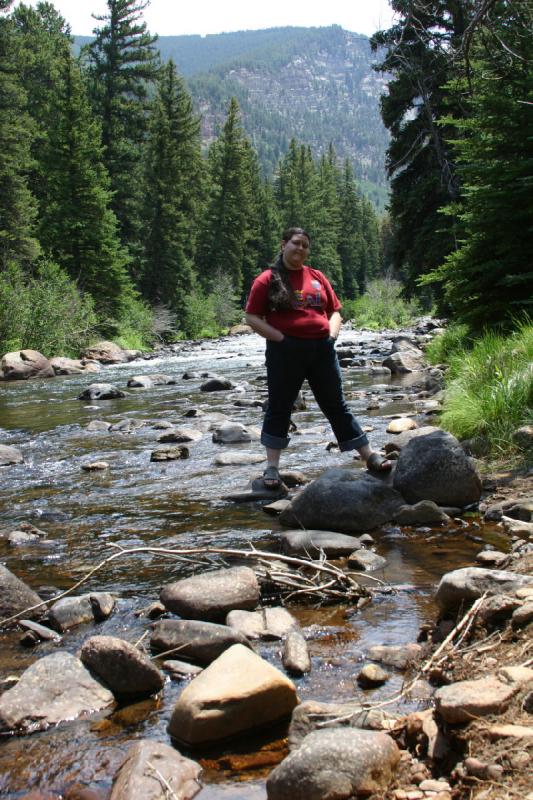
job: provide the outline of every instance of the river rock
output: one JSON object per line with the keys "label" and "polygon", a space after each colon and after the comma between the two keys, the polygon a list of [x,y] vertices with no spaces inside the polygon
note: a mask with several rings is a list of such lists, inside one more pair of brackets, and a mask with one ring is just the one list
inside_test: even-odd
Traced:
{"label": "river rock", "polygon": [[491,568],[491,567],[500,568],[508,562],[509,558],[509,554],[494,550],[482,550],[476,556],[476,560],[482,567]]}
{"label": "river rock", "polygon": [[294,525],[294,520],[304,528],[353,532],[373,529],[393,519],[400,508],[405,502],[401,494],[379,479],[365,473],[333,468],[323,473],[319,478],[308,485],[294,498],[289,509],[280,515],[280,521],[285,525]]}
{"label": "river rock", "polygon": [[175,659],[170,659],[164,661],[161,665],[162,669],[169,674],[170,678],[176,680],[181,680],[194,677],[202,672],[202,667],[183,661]]}
{"label": "river rock", "polygon": [[296,619],[283,607],[268,607],[254,612],[239,610],[230,611],[226,619],[226,625],[251,639],[274,640],[280,639],[291,631],[299,627]]}
{"label": "river rock", "polygon": [[283,552],[292,556],[308,555],[315,558],[322,550],[329,558],[339,558],[350,554],[361,547],[359,538],[331,531],[315,530],[292,530],[283,532],[280,539]]}
{"label": "river rock", "polygon": [[283,475],[279,474],[282,479],[280,485],[276,488],[270,488],[265,485],[262,477],[256,478],[249,482],[245,490],[240,492],[234,492],[228,495],[223,496],[223,500],[239,503],[248,502],[258,502],[266,500],[270,501],[285,498],[288,493],[288,489],[283,480]]}
{"label": "river rock", "polygon": [[494,675],[476,680],[460,681],[438,689],[435,694],[436,710],[445,721],[451,724],[457,724],[471,721],[477,717],[503,713],[520,687],[515,684],[502,683]]}
{"label": "river rock", "polygon": [[173,711],[169,726],[169,732],[172,737],[193,746],[227,738],[251,729],[288,717],[298,702],[294,684],[277,669],[247,648],[240,645],[235,645],[227,650],[187,686],[178,699]]}
{"label": "river rock", "polygon": [[450,517],[434,502],[430,500],[422,500],[412,505],[405,505],[401,506],[395,520],[399,525],[405,525],[409,526],[418,525],[429,525],[446,524],[451,522]]}
{"label": "river rock", "polygon": [[484,626],[497,624],[507,621],[521,604],[519,599],[514,596],[503,594],[497,594],[486,598],[478,612],[477,621]]}
{"label": "river rock", "polygon": [[424,354],[420,350],[410,349],[406,349],[399,352],[393,352],[388,357],[383,360],[382,365],[390,370],[392,374],[405,374],[422,370],[425,366]]}
{"label": "river rock", "polygon": [[394,667],[399,670],[405,670],[421,656],[423,649],[421,645],[416,643],[409,643],[404,645],[378,645],[370,647],[368,653],[368,657],[373,660]]}
{"label": "river rock", "polygon": [[199,441],[203,436],[201,431],[190,428],[185,427],[168,430],[164,433],[158,436],[157,441],[163,443],[186,443]]}
{"label": "river rock", "polygon": [[384,684],[389,678],[389,674],[378,665],[374,664],[365,664],[358,673],[357,677],[357,681],[360,686],[364,688],[373,688]]}
{"label": "river rock", "polygon": [[87,387],[77,398],[81,400],[90,400],[88,401],[115,399],[122,398],[126,396],[124,392],[111,384],[107,383],[95,383]]}
{"label": "river rock", "polygon": [[150,642],[151,648],[156,652],[176,651],[171,654],[203,665],[208,664],[216,659],[227,649],[236,644],[240,644],[246,647],[251,647],[249,641],[242,633],[225,625],[193,620],[163,620],[154,624]]}
{"label": "river rock", "polygon": [[[36,605],[40,605],[42,601],[38,594],[34,591],[5,567],[0,563],[0,621],[7,618],[25,611]],[[43,606],[33,611],[29,611],[24,615],[34,618],[42,616],[43,610]]]}
{"label": "river rock", "polygon": [[3,693],[0,697],[0,731],[15,733],[28,733],[45,729],[62,721],[74,719],[85,713],[93,712],[110,707],[114,701],[112,693],[97,682],[78,659],[66,652],[57,652],[36,661],[23,673],[15,687]]}
{"label": "river rock", "polygon": [[251,433],[243,424],[236,422],[227,422],[214,429],[212,436],[212,441],[216,443],[227,443],[250,442],[253,438]]}
{"label": "river rock", "polygon": [[400,418],[391,420],[387,427],[386,431],[389,433],[393,433],[398,434],[403,432],[412,430],[418,428],[416,421],[411,418],[407,417],[402,417]]}
{"label": "river rock", "polygon": [[242,451],[230,451],[217,454],[214,459],[214,464],[218,466],[230,466],[247,465],[260,463],[266,460],[266,453],[254,453]]}
{"label": "river rock", "polygon": [[155,694],[162,689],[164,682],[163,676],[150,659],[130,643],[114,636],[93,636],[84,643],[80,652],[80,658],[83,664],[101,679],[115,695]]}
{"label": "river rock", "polygon": [[401,449],[393,479],[393,487],[404,496],[408,503],[414,504],[422,500],[431,500],[439,505],[464,507],[479,500],[481,493],[481,480],[474,463],[464,452],[459,443],[452,435],[440,429],[432,433],[414,438]]}
{"label": "river rock", "polygon": [[292,714],[288,737],[290,751],[296,749],[305,737],[314,730],[352,728],[359,728],[373,730],[382,730],[383,722],[391,718],[383,709],[375,708],[365,708],[358,702],[338,703],[327,703],[310,700],[297,705]]}
{"label": "river rock", "polygon": [[2,358],[0,362],[0,374],[3,380],[25,380],[36,377],[43,378],[54,377],[55,373],[50,361],[37,351],[29,349],[6,353]]}
{"label": "river rock", "polygon": [[282,664],[288,673],[299,676],[307,673],[311,671],[311,660],[305,639],[301,633],[293,630],[289,632],[284,642],[282,657]]}
{"label": "river rock", "polygon": [[468,567],[447,572],[441,579],[436,594],[436,602],[443,611],[453,611],[465,605],[469,605],[485,593],[492,595],[507,593],[513,594],[519,587],[533,585],[533,576],[523,575],[509,571],[485,569],[480,567]]}
{"label": "river rock", "polygon": [[170,797],[176,800],[190,800],[201,790],[200,777],[202,770],[199,764],[183,756],[174,748],[163,743],[149,740],[141,740],[134,743],[127,752],[125,758],[114,779],[110,797],[110,800],[165,800]]}
{"label": "river rock", "polygon": [[62,641],[62,637],[55,631],[34,621],[26,619],[20,619],[17,624],[24,630],[29,631],[36,636],[39,641],[52,641],[58,643]]}
{"label": "river rock", "polygon": [[524,605],[514,611],[512,615],[512,628],[520,628],[530,624],[533,620],[533,601],[524,603]]}
{"label": "river rock", "polygon": [[111,427],[111,423],[101,420],[93,420],[86,426],[86,430],[92,432],[107,432]]}
{"label": "river rock", "polygon": [[526,539],[533,538],[533,522],[519,520],[503,515],[501,519],[501,523],[503,527],[508,534],[521,537]]}
{"label": "river rock", "polygon": [[129,418],[124,418],[111,425],[110,430],[112,432],[133,433],[141,428],[146,424],[144,420]]}
{"label": "river rock", "polygon": [[386,559],[372,551],[362,548],[350,554],[348,558],[348,566],[356,568],[357,570],[372,571],[383,569],[387,563]]}
{"label": "river rock", "polygon": [[82,358],[91,360],[95,360],[105,364],[111,364],[124,363],[132,359],[128,355],[121,347],[113,342],[107,341],[101,341],[83,350]]}
{"label": "river rock", "polygon": [[109,469],[109,463],[104,461],[97,461],[86,463],[81,466],[82,470],[88,472],[95,472],[104,471]]}
{"label": "river rock", "polygon": [[154,384],[150,376],[146,375],[140,375],[138,376],[134,376],[129,379],[127,383],[127,388],[137,388],[148,389],[153,388]]}
{"label": "river rock", "polygon": [[271,772],[267,780],[267,800],[324,800],[331,797],[340,800],[376,793],[380,794],[388,785],[400,760],[400,751],[392,738],[382,732],[353,729],[316,731],[308,735],[298,748],[294,751]]}
{"label": "river rock", "polygon": [[200,391],[205,392],[226,391],[235,388],[235,384],[231,381],[223,378],[214,377],[209,379],[200,385]]}
{"label": "river rock", "polygon": [[22,453],[17,448],[0,444],[0,466],[9,466],[17,464],[23,463],[24,459]]}
{"label": "river rock", "polygon": [[434,432],[441,430],[441,429],[435,426],[431,426],[427,425],[422,427],[402,432],[394,437],[391,441],[384,444],[384,449],[387,454],[396,450],[399,451],[409,443],[412,439],[427,435]]}
{"label": "river rock", "polygon": [[84,364],[81,360],[72,359],[64,357],[55,357],[49,360],[55,375],[70,375],[81,374],[85,371]]}
{"label": "river rock", "polygon": [[258,604],[260,596],[260,588],[254,571],[248,567],[233,567],[192,576],[165,586],[161,592],[160,599],[167,609],[187,619],[215,621],[224,620],[228,612],[234,609],[254,610]]}
{"label": "river rock", "polygon": [[[74,597],[65,597],[60,599],[53,604],[49,611],[48,616],[50,624],[55,630],[62,632],[81,624],[89,622],[100,621],[111,614],[115,603],[113,596],[107,593],[92,593]],[[100,594],[103,604],[103,608],[108,608],[109,612],[106,616],[101,616],[96,620],[94,610],[96,600],[96,608],[99,609],[98,598]]]}
{"label": "river rock", "polygon": [[189,458],[190,454],[189,448],[184,445],[176,445],[172,446],[168,445],[155,448],[152,452],[150,458],[151,462],[160,462],[177,460]]}

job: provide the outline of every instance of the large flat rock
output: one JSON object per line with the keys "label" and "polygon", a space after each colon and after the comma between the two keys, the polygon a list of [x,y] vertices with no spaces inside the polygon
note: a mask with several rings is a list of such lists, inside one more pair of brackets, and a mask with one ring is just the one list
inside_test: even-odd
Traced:
{"label": "large flat rock", "polygon": [[281,543],[283,551],[289,555],[298,556],[303,555],[317,557],[322,550],[329,558],[337,558],[349,555],[362,546],[357,537],[331,531],[317,530],[291,530],[281,533]]}
{"label": "large flat rock", "polygon": [[477,599],[486,593],[490,596],[500,594],[513,594],[517,589],[527,586],[533,586],[533,576],[523,575],[509,571],[488,569],[479,567],[467,567],[448,572],[442,577],[436,592],[436,600],[440,608],[445,611],[453,611],[462,606],[471,604]]}
{"label": "large flat rock", "polygon": [[160,599],[167,609],[187,619],[213,621],[223,621],[229,611],[236,609],[253,610],[257,607],[260,597],[260,588],[254,571],[248,567],[233,567],[193,576],[165,586],[161,592]]}

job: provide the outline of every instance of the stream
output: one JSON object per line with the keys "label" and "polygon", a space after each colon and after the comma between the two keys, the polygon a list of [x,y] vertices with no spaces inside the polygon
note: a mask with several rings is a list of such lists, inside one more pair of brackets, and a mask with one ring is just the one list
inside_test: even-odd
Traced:
{"label": "stream", "polygon": [[[210,342],[179,344],[175,354],[106,367],[99,373],[0,384],[0,443],[20,448],[25,458],[23,464],[0,468],[0,528],[5,533],[29,522],[47,533],[39,543],[15,547],[0,537],[0,561],[45,598],[69,587],[114,552],[111,546],[219,546],[278,550],[279,523],[254,503],[235,504],[223,500],[223,495],[244,490],[251,477],[260,475],[264,465],[214,466],[214,456],[224,448],[262,454],[260,442],[227,445],[213,444],[210,431],[190,446],[190,459],[165,462],[149,461],[160,431],[153,425],[164,420],[181,427],[197,428],[208,413],[221,413],[238,422],[260,428],[261,408],[234,406],[236,398],[265,399],[264,343],[255,335],[244,335]],[[418,531],[390,526],[373,533],[376,551],[387,559],[387,566],[374,575],[395,589],[377,594],[362,611],[339,605],[322,607],[290,606],[304,630],[312,658],[312,673],[295,680],[300,699],[336,702],[386,699],[402,686],[403,675],[392,670],[386,685],[374,690],[361,690],[355,679],[369,647],[375,644],[404,644],[415,640],[421,624],[435,617],[433,591],[443,572],[471,564],[485,541],[506,548],[493,529],[484,529],[478,517],[470,516],[448,528]],[[59,795],[73,782],[90,786],[106,798],[119,762],[133,739],[148,738],[170,743],[166,728],[174,703],[186,683],[167,680],[161,697],[144,700],[33,735],[0,740],[0,796],[14,800],[34,789]],[[157,599],[161,585],[193,573],[193,566],[142,554],[117,559],[101,568],[79,591],[110,591],[119,598],[114,614],[102,624],[76,627],[64,635],[60,646],[74,654],[85,639],[97,632],[138,642],[151,622],[135,613]],[[286,730],[281,729],[229,744],[212,753],[183,753],[200,760],[205,770],[201,800],[264,800],[267,771],[282,757]],[[371,441],[376,450],[391,436],[385,432],[391,414],[414,413],[419,424],[427,424],[414,400],[409,399],[410,376],[378,377],[363,367],[343,370],[346,399],[363,426],[372,426]],[[330,466],[361,467],[351,454],[325,448],[333,436],[307,388],[307,409],[292,415],[298,428],[282,458],[282,469],[298,469],[313,479]],[[34,649],[20,646],[20,629],[1,633],[0,680],[19,674],[37,658],[53,652],[59,646],[44,642]],[[345,331],[338,346],[350,344],[379,363],[391,350],[386,333]],[[95,382],[108,382],[128,392],[124,399],[90,402],[77,400],[84,388]],[[176,379],[176,384],[143,389],[125,389],[130,376],[163,373]],[[132,433],[86,431],[87,424],[96,418],[115,424],[127,418],[142,425]],[[199,391],[204,371],[230,379],[242,389],[207,393]],[[256,650],[281,669],[280,642],[261,642]],[[405,699],[388,710],[403,713],[417,707],[417,700]],[[109,470],[85,473],[82,464],[106,460]],[[367,411],[373,391],[379,392],[381,408]],[[190,408],[199,409],[205,417],[183,417]],[[186,370],[198,373],[198,378],[182,379]]]}

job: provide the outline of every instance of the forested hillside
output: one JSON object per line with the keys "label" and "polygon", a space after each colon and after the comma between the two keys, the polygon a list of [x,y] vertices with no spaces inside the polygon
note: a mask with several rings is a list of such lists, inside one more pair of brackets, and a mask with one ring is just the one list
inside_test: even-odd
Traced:
{"label": "forested hillside", "polygon": [[[293,136],[308,144],[320,156],[332,142],[340,158],[349,158],[365,191],[380,207],[384,206],[386,195],[384,153],[388,138],[379,113],[379,98],[385,87],[385,79],[371,68],[377,57],[372,55],[368,38],[362,35],[348,32],[337,26],[326,28],[276,28],[260,31],[245,31],[205,36],[161,36],[156,43],[164,62],[172,58],[179,74],[185,77],[196,109],[201,113],[201,132],[204,145],[209,144],[218,135],[231,97],[236,96],[241,109],[244,129],[253,142],[263,169],[272,174]],[[90,42],[89,37],[75,37],[75,44],[80,46]]]}

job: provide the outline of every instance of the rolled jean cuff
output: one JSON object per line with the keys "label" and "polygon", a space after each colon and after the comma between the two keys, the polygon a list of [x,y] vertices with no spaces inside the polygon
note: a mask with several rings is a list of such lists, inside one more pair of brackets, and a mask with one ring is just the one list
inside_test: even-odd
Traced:
{"label": "rolled jean cuff", "polygon": [[291,437],[281,437],[272,435],[262,430],[260,440],[262,444],[266,447],[273,449],[279,449],[279,450],[287,448]]}
{"label": "rolled jean cuff", "polygon": [[359,449],[369,444],[369,440],[365,433],[355,438],[347,441],[339,442],[339,450],[342,452],[350,451],[355,449]]}

